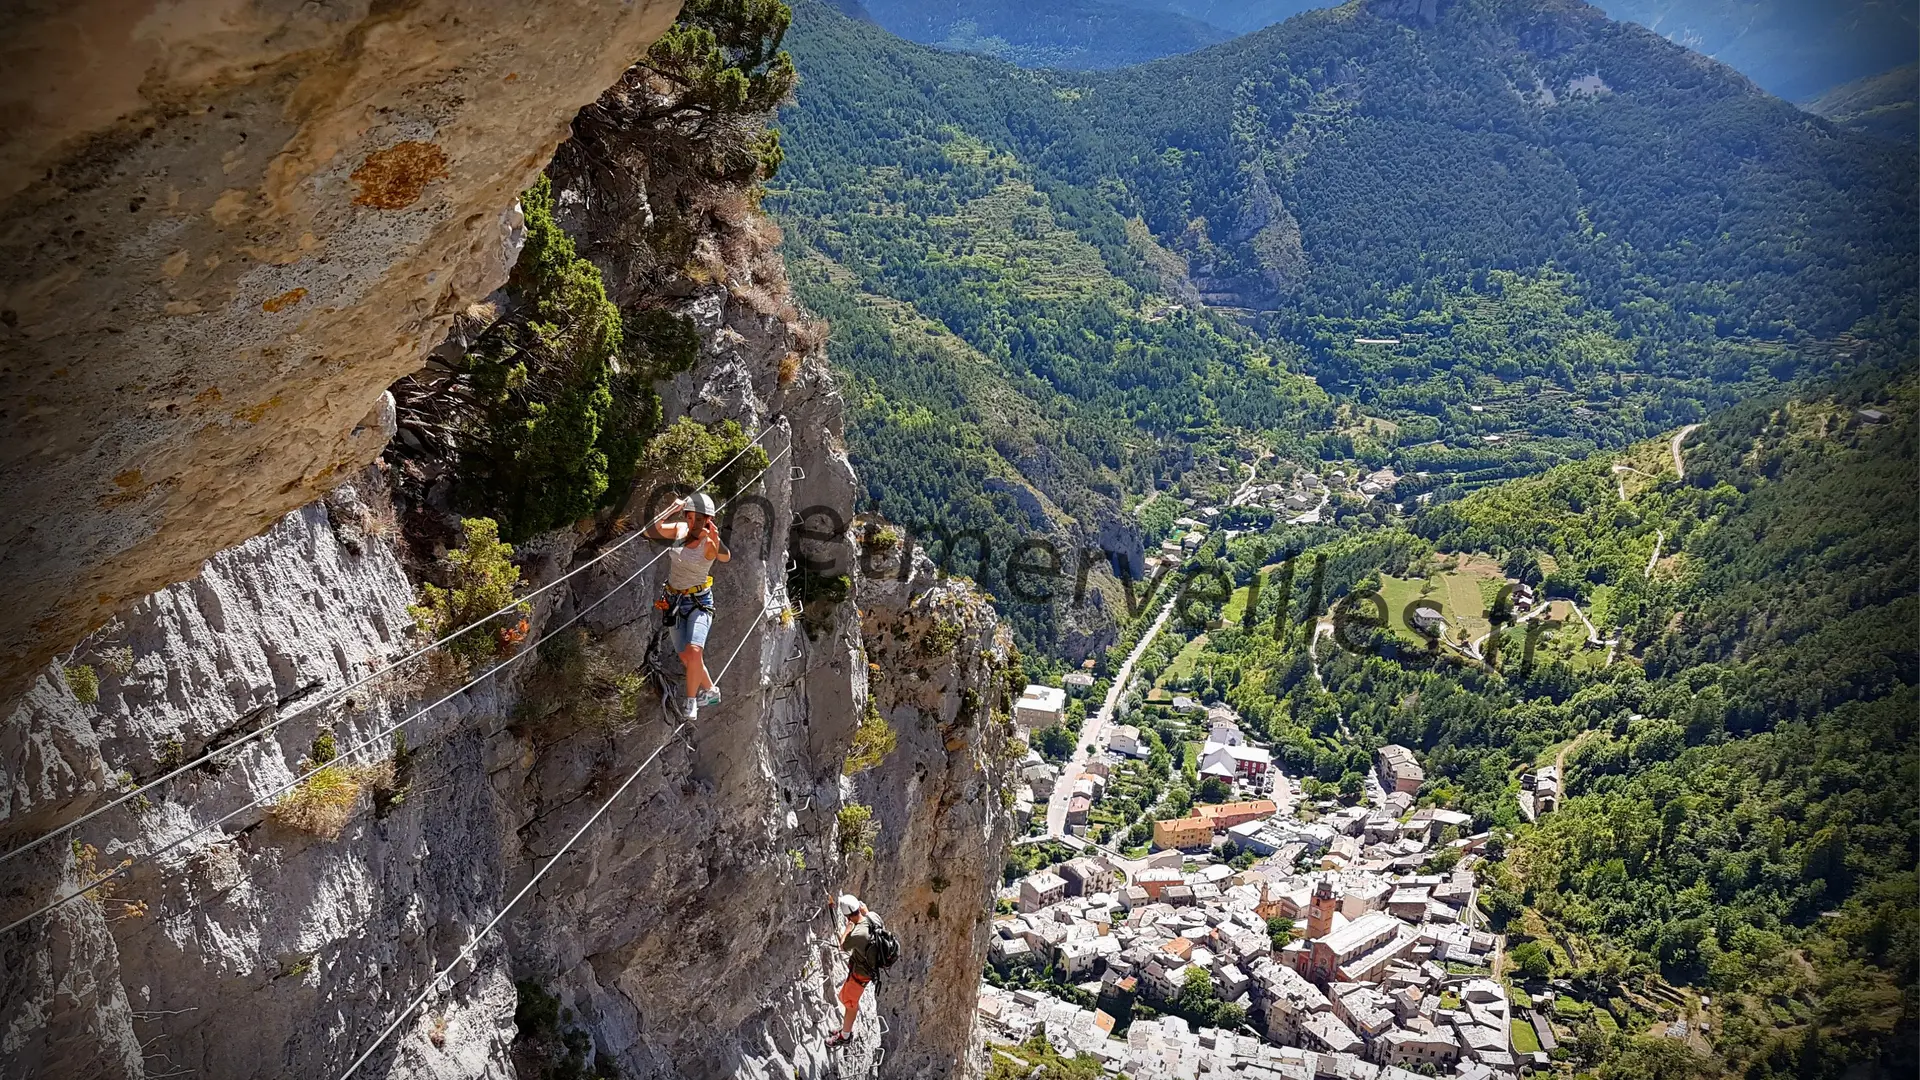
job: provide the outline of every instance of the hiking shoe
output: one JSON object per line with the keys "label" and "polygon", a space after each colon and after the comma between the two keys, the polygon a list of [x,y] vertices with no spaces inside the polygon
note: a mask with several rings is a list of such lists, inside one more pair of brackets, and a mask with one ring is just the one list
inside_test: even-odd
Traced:
{"label": "hiking shoe", "polygon": [[716,706],[720,704],[722,699],[721,693],[716,686],[709,686],[700,693],[695,700],[701,706]]}
{"label": "hiking shoe", "polygon": [[690,721],[697,719],[699,700],[695,698],[684,698],[681,702],[681,715],[685,720]]}
{"label": "hiking shoe", "polygon": [[828,1048],[833,1048],[845,1045],[852,1041],[853,1036],[851,1032],[843,1032],[837,1031],[826,1039],[825,1044]]}

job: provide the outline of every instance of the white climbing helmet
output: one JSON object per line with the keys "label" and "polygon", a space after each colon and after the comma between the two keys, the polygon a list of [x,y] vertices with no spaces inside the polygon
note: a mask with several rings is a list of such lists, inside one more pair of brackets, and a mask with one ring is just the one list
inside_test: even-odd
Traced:
{"label": "white climbing helmet", "polygon": [[698,515],[710,517],[714,516],[716,512],[716,506],[711,497],[704,493],[695,493],[686,500],[686,509]]}
{"label": "white climbing helmet", "polygon": [[850,917],[858,912],[862,905],[860,900],[852,894],[843,894],[838,897],[837,906],[840,914],[844,917]]}

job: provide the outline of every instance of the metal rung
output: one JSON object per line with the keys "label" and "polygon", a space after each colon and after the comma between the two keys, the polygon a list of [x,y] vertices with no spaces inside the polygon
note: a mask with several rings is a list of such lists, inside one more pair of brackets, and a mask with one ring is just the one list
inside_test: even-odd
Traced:
{"label": "metal rung", "polygon": [[797,481],[805,480],[807,475],[803,466],[790,466],[790,480]]}

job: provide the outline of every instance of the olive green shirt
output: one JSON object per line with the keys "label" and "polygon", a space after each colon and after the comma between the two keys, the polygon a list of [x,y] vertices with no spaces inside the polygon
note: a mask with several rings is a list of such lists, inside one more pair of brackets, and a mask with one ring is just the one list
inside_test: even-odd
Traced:
{"label": "olive green shirt", "polygon": [[868,979],[876,977],[879,969],[872,932],[882,926],[878,917],[869,911],[848,933],[842,945],[847,954],[850,972]]}

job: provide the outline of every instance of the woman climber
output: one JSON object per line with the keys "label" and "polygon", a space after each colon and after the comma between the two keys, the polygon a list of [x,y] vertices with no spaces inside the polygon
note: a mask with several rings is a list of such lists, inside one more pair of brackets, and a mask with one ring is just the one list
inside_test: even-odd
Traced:
{"label": "woman climber", "polygon": [[714,517],[716,510],[713,500],[701,492],[679,500],[653,529],[653,536],[672,545],[667,549],[668,567],[663,596],[655,604],[667,616],[675,650],[684,665],[686,680],[686,696],[680,707],[685,719],[694,719],[700,705],[719,705],[722,696],[705,669],[703,654],[712,621],[712,563],[730,561],[730,554],[720,539]]}

